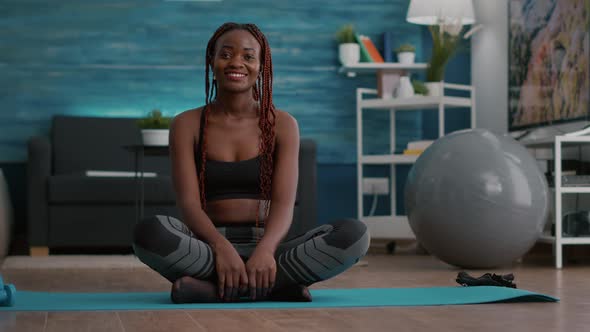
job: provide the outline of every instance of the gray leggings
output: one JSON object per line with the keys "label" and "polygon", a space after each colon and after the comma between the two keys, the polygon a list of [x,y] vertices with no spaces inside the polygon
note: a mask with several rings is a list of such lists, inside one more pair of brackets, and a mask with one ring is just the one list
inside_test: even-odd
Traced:
{"label": "gray leggings", "polygon": [[[277,287],[293,284],[309,285],[335,276],[348,269],[366,254],[369,246],[370,236],[365,224],[355,219],[344,219],[321,225],[288,241],[282,242],[277,249],[275,255],[277,266],[275,285]],[[137,257],[144,263],[172,282],[184,276],[191,276],[198,279],[216,282],[217,278],[212,250],[209,245],[195,236],[184,223],[172,217],[159,215],[141,220],[135,227],[133,248]],[[217,227],[218,231],[228,239],[245,262],[249,258],[256,246],[256,239],[263,235],[264,229],[251,226],[233,226]]]}

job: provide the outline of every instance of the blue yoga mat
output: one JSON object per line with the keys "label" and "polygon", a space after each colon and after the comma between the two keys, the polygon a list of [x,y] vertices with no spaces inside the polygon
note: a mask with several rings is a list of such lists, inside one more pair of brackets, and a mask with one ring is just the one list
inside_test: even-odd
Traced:
{"label": "blue yoga mat", "polygon": [[557,298],[524,290],[501,287],[488,286],[466,287],[452,287],[410,288],[364,288],[342,289],[312,289],[313,302],[251,302],[221,303],[187,304],[175,304],[171,302],[169,292],[98,293],[69,293],[47,292],[17,291],[15,299],[15,305],[11,307],[0,307],[0,311],[71,311],[122,310],[158,310],[181,309],[247,309],[270,308],[316,308],[349,307],[398,306],[422,306],[472,304],[503,302],[558,302]]}

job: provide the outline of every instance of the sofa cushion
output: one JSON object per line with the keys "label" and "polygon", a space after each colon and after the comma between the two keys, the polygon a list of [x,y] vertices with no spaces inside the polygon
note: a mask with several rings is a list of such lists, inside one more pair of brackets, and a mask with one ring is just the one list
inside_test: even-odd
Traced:
{"label": "sofa cushion", "polygon": [[[54,203],[91,203],[95,204],[108,203],[125,203],[134,204],[139,187],[134,177],[89,177],[82,174],[71,174],[69,175],[57,175],[49,177],[48,190],[49,202]],[[163,174],[156,177],[144,177],[144,198],[146,203],[160,203],[175,204],[175,197],[171,177]]]}

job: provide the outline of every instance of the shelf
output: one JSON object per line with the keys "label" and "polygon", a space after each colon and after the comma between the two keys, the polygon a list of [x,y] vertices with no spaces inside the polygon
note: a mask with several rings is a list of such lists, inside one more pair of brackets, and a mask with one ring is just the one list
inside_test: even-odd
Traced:
{"label": "shelf", "polygon": [[590,136],[557,136],[556,138],[560,140],[561,142],[570,143],[590,143]]}
{"label": "shelf", "polygon": [[367,226],[370,231],[371,239],[381,238],[390,239],[415,239],[415,236],[409,225],[407,217],[403,216],[364,216],[360,218]]}
{"label": "shelf", "polygon": [[388,154],[390,155],[365,155],[361,157],[361,163],[364,164],[412,164],[416,161],[419,156],[417,155]]}
{"label": "shelf", "polygon": [[[580,244],[590,244],[590,237],[562,237],[560,242],[563,244],[573,244],[571,245]],[[545,234],[544,234],[540,236],[538,240],[539,242],[552,243],[556,241],[554,236]]]}
{"label": "shelf", "polygon": [[403,110],[423,109],[433,107],[437,107],[441,104],[445,106],[454,107],[472,107],[472,100],[469,98],[442,96],[413,96],[415,97],[403,98],[383,99],[379,98],[371,99],[366,99],[359,101],[359,105],[361,108],[374,109],[381,109],[388,110],[393,108]]}
{"label": "shelf", "polygon": [[[563,194],[568,193],[566,194],[572,193],[576,194],[583,193],[590,193],[590,186],[562,186],[561,193]],[[549,188],[552,193],[555,193],[555,187],[551,186]]]}
{"label": "shelf", "polygon": [[398,63],[358,63],[358,64],[340,67],[339,72],[340,73],[354,74],[358,73],[363,74],[371,73],[375,73],[380,70],[383,71],[391,71],[420,70],[427,68],[427,63],[402,64]]}
{"label": "shelf", "polygon": [[389,151],[393,151],[396,146],[396,115],[397,111],[434,109],[438,111],[438,137],[444,136],[445,130],[445,109],[450,110],[460,108],[470,108],[470,128],[475,128],[475,90],[473,86],[441,82],[436,82],[441,90],[442,96],[429,96],[417,95],[407,98],[392,98],[393,92],[399,87],[402,76],[407,76],[409,72],[427,69],[427,63],[416,63],[408,65],[397,63],[361,63],[350,66],[344,66],[339,69],[339,73],[344,73],[350,77],[360,74],[371,74],[376,76],[377,88],[360,87],[356,89],[357,159],[357,179],[359,187],[363,186],[363,179],[362,169],[363,165],[390,165],[391,170],[390,181],[390,193],[391,203],[389,209],[389,216],[363,216],[364,206],[364,194],[360,187],[357,193],[357,218],[363,221],[367,226],[372,238],[399,239],[416,239],[410,227],[406,216],[399,215],[396,211],[397,201],[396,165],[413,165],[421,155],[388,154],[366,155],[363,151],[363,123],[364,109],[383,110],[390,110],[389,123]]}
{"label": "shelf", "polygon": [[590,187],[586,186],[582,187],[583,186],[562,186],[561,189],[561,193],[590,193]]}
{"label": "shelf", "polygon": [[554,147],[556,138],[559,137],[560,141],[567,144],[582,143],[590,143],[590,136],[549,136],[551,137],[534,138],[530,139],[524,138],[519,142],[527,147],[532,148],[548,148],[546,147],[552,148]]}
{"label": "shelf", "polygon": [[550,148],[554,147],[554,142],[555,142],[554,138],[542,138],[544,139],[529,140],[523,139],[519,141],[522,145],[528,148]]}
{"label": "shelf", "polygon": [[564,244],[590,244],[590,237],[562,237],[561,242]]}
{"label": "shelf", "polygon": [[[590,136],[585,136],[590,133],[590,129],[585,128],[581,130],[565,134],[561,133],[557,135],[553,132],[546,130],[539,133],[533,132],[521,139],[520,143],[528,148],[552,148],[554,154],[553,159],[556,173],[552,174],[553,178],[559,180],[559,186],[553,186],[549,189],[555,194],[554,200],[553,225],[562,226],[555,229],[563,229],[563,216],[562,194],[579,194],[590,193],[590,184],[578,185],[571,185],[568,180],[564,186],[563,179],[564,173],[562,168],[563,156],[562,151],[568,144],[585,143],[590,143]],[[590,236],[576,237],[553,236],[549,233],[543,233],[538,240],[540,242],[547,242],[552,244],[554,248],[555,260],[555,267],[559,269],[563,267],[563,245],[586,245],[590,244]],[[551,160],[551,157],[545,159]]]}

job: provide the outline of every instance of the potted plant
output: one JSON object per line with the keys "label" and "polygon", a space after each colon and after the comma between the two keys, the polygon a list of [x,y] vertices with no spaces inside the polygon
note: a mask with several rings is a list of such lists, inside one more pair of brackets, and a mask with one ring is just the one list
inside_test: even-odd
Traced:
{"label": "potted plant", "polygon": [[139,119],[137,123],[141,131],[143,144],[147,146],[167,146],[169,143],[169,127],[171,119],[172,118],[163,116],[161,110],[155,109],[148,113],[146,117]]}
{"label": "potted plant", "polygon": [[422,95],[427,95],[428,93],[428,89],[424,83],[424,82],[420,80],[414,79],[413,81],[412,79],[412,84],[415,94]]}
{"label": "potted plant", "polygon": [[354,28],[350,23],[341,27],[338,31],[336,35],[336,39],[339,44],[339,59],[342,65],[352,65],[358,63],[360,59],[360,46],[356,42],[355,37]]}
{"label": "potted plant", "polygon": [[402,64],[413,64],[415,60],[415,48],[413,45],[409,44],[401,44],[395,51],[397,54],[398,62]]}
{"label": "potted plant", "polygon": [[460,47],[462,39],[467,39],[482,27],[480,25],[472,27],[468,32],[463,32],[463,26],[460,19],[453,19],[447,20],[439,19],[440,24],[432,25],[428,27],[433,40],[432,51],[428,66],[426,73],[426,85],[431,96],[439,96],[443,94],[443,88],[442,83],[444,79],[445,68],[448,62]]}

